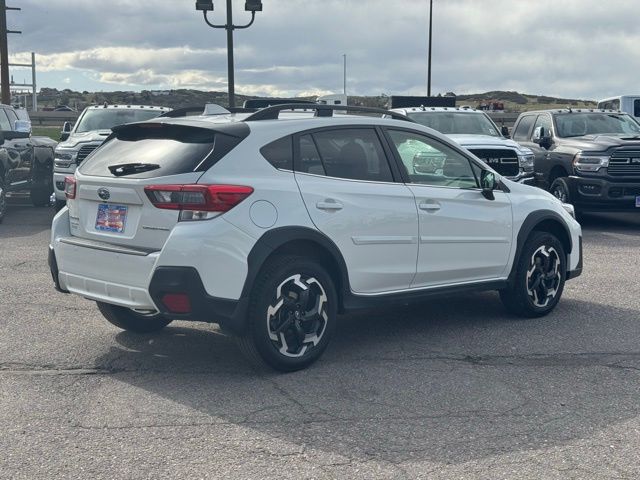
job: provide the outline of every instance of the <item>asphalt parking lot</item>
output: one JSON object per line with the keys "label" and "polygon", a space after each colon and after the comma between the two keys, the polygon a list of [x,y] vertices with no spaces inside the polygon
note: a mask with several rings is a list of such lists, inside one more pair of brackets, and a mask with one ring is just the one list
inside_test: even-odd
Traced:
{"label": "asphalt parking lot", "polygon": [[16,479],[57,478],[394,478],[518,479],[535,478],[640,478],[640,214],[589,216],[584,223],[585,273],[567,284],[560,306],[548,317],[536,320],[515,319],[505,313],[496,294],[486,293],[444,298],[424,303],[341,317],[337,335],[322,359],[308,370],[286,375],[253,371],[246,365],[234,343],[213,326],[175,322],[160,334],[138,336],[120,331],[103,320],[92,302],[53,291],[45,259],[52,211],[13,203],[0,233],[0,477]]}

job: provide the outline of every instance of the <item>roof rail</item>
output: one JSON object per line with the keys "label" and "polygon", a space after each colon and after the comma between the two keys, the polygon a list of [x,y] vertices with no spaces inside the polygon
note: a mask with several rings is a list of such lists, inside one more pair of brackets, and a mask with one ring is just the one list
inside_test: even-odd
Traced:
{"label": "roof rail", "polygon": [[388,110],[379,108],[343,105],[307,104],[284,104],[268,107],[260,110],[246,118],[244,122],[268,120],[275,120],[279,118],[279,113],[286,110],[315,110],[315,117],[332,117],[334,111],[358,112],[369,113],[375,113],[388,116],[394,119],[407,121],[415,123],[412,119],[402,114]]}

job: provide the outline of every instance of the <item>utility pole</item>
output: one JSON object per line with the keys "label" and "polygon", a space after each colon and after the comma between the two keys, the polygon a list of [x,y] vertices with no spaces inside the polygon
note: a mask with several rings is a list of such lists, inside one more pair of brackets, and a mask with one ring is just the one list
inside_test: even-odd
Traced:
{"label": "utility pole", "polygon": [[430,0],[429,21],[429,31],[428,54],[428,79],[427,92],[427,96],[431,97],[431,72],[432,50],[432,32],[433,4],[433,0]]}
{"label": "utility pole", "polygon": [[0,0],[0,84],[2,89],[0,102],[4,104],[10,104],[11,100],[10,88],[9,71],[8,48],[8,42],[7,38],[9,33],[15,33],[19,34],[22,32],[7,30],[7,23],[6,10],[22,10],[18,7],[6,7],[6,0]]}
{"label": "utility pole", "polygon": [[343,66],[343,94],[347,96],[347,55],[343,54],[344,63]]}

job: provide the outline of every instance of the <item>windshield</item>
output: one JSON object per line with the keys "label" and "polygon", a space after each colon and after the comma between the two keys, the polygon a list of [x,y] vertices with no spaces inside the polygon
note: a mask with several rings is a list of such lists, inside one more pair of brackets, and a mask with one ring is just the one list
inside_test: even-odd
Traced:
{"label": "windshield", "polygon": [[158,110],[112,109],[104,108],[106,109],[94,109],[88,110],[83,114],[75,131],[76,133],[80,133],[97,130],[109,130],[115,126],[123,124],[148,120],[159,116],[162,112]]}
{"label": "windshield", "polygon": [[576,137],[594,134],[629,134],[636,135],[640,134],[640,125],[630,116],[625,114],[605,113],[569,113],[565,114],[559,114],[555,116],[558,137]]}
{"label": "windshield", "polygon": [[430,128],[432,128],[444,134],[462,134],[485,135],[497,137],[501,136],[494,123],[488,117],[483,114],[459,112],[412,112],[407,115],[415,121]]}

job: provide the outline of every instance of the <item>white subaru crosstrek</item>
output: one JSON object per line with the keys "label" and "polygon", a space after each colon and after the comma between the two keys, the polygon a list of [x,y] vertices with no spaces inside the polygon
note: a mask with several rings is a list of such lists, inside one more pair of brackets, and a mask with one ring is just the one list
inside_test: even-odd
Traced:
{"label": "white subaru crosstrek", "polygon": [[[250,358],[286,372],[307,367],[322,354],[335,330],[338,314],[355,309],[420,299],[428,295],[473,290],[497,290],[508,311],[531,318],[547,314],[559,303],[565,281],[582,272],[581,228],[571,215],[572,209],[544,191],[504,179],[485,164],[446,137],[399,114],[375,110],[393,118],[331,114],[335,111],[354,107],[303,106],[317,115],[278,115],[292,106],[270,107],[231,122],[229,117],[162,118],[117,127],[104,144],[66,180],[67,205],[53,220],[49,260],[56,289],[94,300],[107,321],[130,332],[157,332],[175,319],[214,322],[238,338],[240,346]],[[444,160],[438,170],[415,169],[414,157],[437,151]]]}

